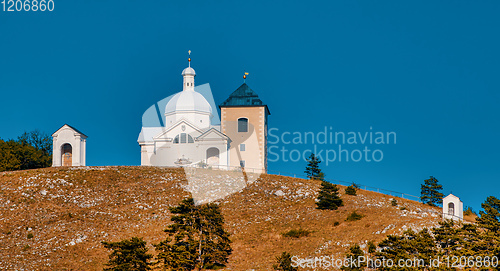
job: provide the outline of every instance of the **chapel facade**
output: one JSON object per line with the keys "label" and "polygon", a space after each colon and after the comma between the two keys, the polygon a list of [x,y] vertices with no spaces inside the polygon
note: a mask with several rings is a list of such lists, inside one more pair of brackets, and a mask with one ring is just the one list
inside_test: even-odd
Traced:
{"label": "chapel facade", "polygon": [[67,124],[65,124],[55,132],[52,135],[53,143],[52,167],[69,166],[86,166],[86,144],[87,136],[75,128]]}
{"label": "chapel facade", "polygon": [[[245,83],[238,88],[217,108],[215,104],[209,84],[195,85],[196,72],[191,66],[191,61],[189,57],[189,66],[182,71],[183,83],[183,90],[177,93],[159,101],[150,107],[144,112],[142,120],[142,128],[138,138],[138,142],[141,149],[141,165],[148,166],[158,166],[207,167],[226,170],[231,170],[244,168],[248,171],[258,173],[267,173],[267,120],[270,113],[268,107],[261,101],[256,93]],[[219,119],[218,108],[222,114]]]}

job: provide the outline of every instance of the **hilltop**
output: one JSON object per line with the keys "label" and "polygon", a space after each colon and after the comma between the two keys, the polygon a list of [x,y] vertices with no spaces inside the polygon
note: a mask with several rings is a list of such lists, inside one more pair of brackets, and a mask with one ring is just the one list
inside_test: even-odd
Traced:
{"label": "hilltop", "polygon": [[[85,167],[81,168],[52,168],[0,173],[0,270],[101,270],[109,252],[101,245],[100,241],[117,241],[134,236],[144,237],[153,253],[152,243],[157,243],[167,237],[163,231],[170,222],[168,207],[176,205],[183,199],[191,196],[192,186],[182,169],[147,167]],[[360,189],[357,196],[345,195],[343,185],[340,190],[345,206],[335,211],[323,211],[315,209],[315,200],[321,182],[281,176],[265,175],[238,188],[237,192],[217,201],[226,220],[225,227],[231,234],[233,253],[225,270],[269,270],[278,255],[285,251],[303,257],[330,255],[341,258],[350,245],[357,243],[364,249],[368,241],[381,241],[389,234],[401,232],[409,228],[418,229],[436,226],[441,217],[436,214],[441,210],[408,200],[397,198],[398,206],[392,206],[391,201],[393,197]],[[281,233],[300,228],[312,231],[309,236],[295,239],[283,237]],[[345,217],[354,210],[366,216],[358,221],[346,222]],[[228,172],[222,179],[241,183],[242,179]]]}

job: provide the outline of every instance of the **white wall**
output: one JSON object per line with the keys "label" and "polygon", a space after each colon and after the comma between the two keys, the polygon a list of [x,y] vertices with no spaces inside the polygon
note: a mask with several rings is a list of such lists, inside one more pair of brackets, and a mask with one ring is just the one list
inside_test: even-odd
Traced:
{"label": "white wall", "polygon": [[[455,196],[450,194],[451,195],[449,195],[443,199],[443,216],[445,219],[462,220],[463,220],[463,204],[458,197]],[[454,205],[454,214],[452,215],[449,214],[449,203],[453,203]]]}
{"label": "white wall", "polygon": [[77,132],[70,127],[65,125],[53,134],[53,161],[52,166],[57,167],[62,166],[62,149],[61,149],[64,144],[70,144],[72,148],[72,166],[86,166],[86,137],[83,135]]}

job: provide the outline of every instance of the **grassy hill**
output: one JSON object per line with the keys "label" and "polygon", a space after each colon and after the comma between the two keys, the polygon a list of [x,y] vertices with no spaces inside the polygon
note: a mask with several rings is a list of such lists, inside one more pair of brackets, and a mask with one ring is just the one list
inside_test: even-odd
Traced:
{"label": "grassy hill", "polygon": [[[166,237],[163,231],[170,222],[168,207],[176,205],[184,198],[191,196],[192,187],[182,169],[146,167],[88,167],[84,168],[52,168],[24,171],[0,173],[0,270],[101,270],[109,252],[101,245],[100,241],[116,241],[134,236],[144,237],[153,253],[152,243],[157,243]],[[374,192],[359,190],[357,196],[345,195],[343,185],[340,189],[345,206],[335,211],[315,210],[315,201],[320,183],[316,181],[272,175],[262,175],[259,179],[248,183],[242,189],[218,201],[226,220],[226,228],[231,234],[233,252],[226,270],[270,270],[276,256],[286,251],[304,258],[313,256],[330,255],[341,258],[350,245],[357,243],[364,249],[368,241],[380,241],[388,234],[399,233],[408,228],[418,229],[435,226],[440,219],[435,213],[441,210],[397,197],[398,206],[391,206],[392,197]],[[310,236],[298,238],[283,237],[281,233],[300,228],[311,231]],[[359,221],[347,222],[346,217],[354,210],[366,216]],[[229,173],[223,178],[226,182],[236,177]],[[207,174],[207,181],[214,177]]]}

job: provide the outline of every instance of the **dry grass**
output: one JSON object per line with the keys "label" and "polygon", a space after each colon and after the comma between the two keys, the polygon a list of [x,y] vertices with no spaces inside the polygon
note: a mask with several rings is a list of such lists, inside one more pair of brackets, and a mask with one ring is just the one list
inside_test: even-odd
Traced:
{"label": "dry grass", "polygon": [[[184,188],[187,183],[183,170],[148,167],[90,167],[86,168],[53,168],[25,171],[0,173],[0,270],[101,270],[107,259],[108,252],[101,246],[101,241],[116,241],[134,236],[144,237],[150,248],[165,237],[163,230],[170,222],[169,208],[190,195]],[[272,175],[263,175],[241,191],[218,201],[226,220],[226,228],[231,234],[233,251],[227,270],[269,270],[276,257],[284,251],[303,257],[326,255],[342,256],[350,245],[358,242],[364,250],[368,241],[378,242],[391,233],[399,233],[409,227],[416,229],[436,225],[439,218],[430,212],[440,210],[398,197],[398,206],[391,206],[392,197],[359,189],[356,197],[342,195],[345,206],[333,211],[317,210],[314,205],[320,182]],[[294,229],[306,229],[311,234],[300,238],[285,238],[281,234]],[[365,216],[358,221],[346,222],[345,218],[354,211]],[[345,191],[342,185],[340,191]]]}

